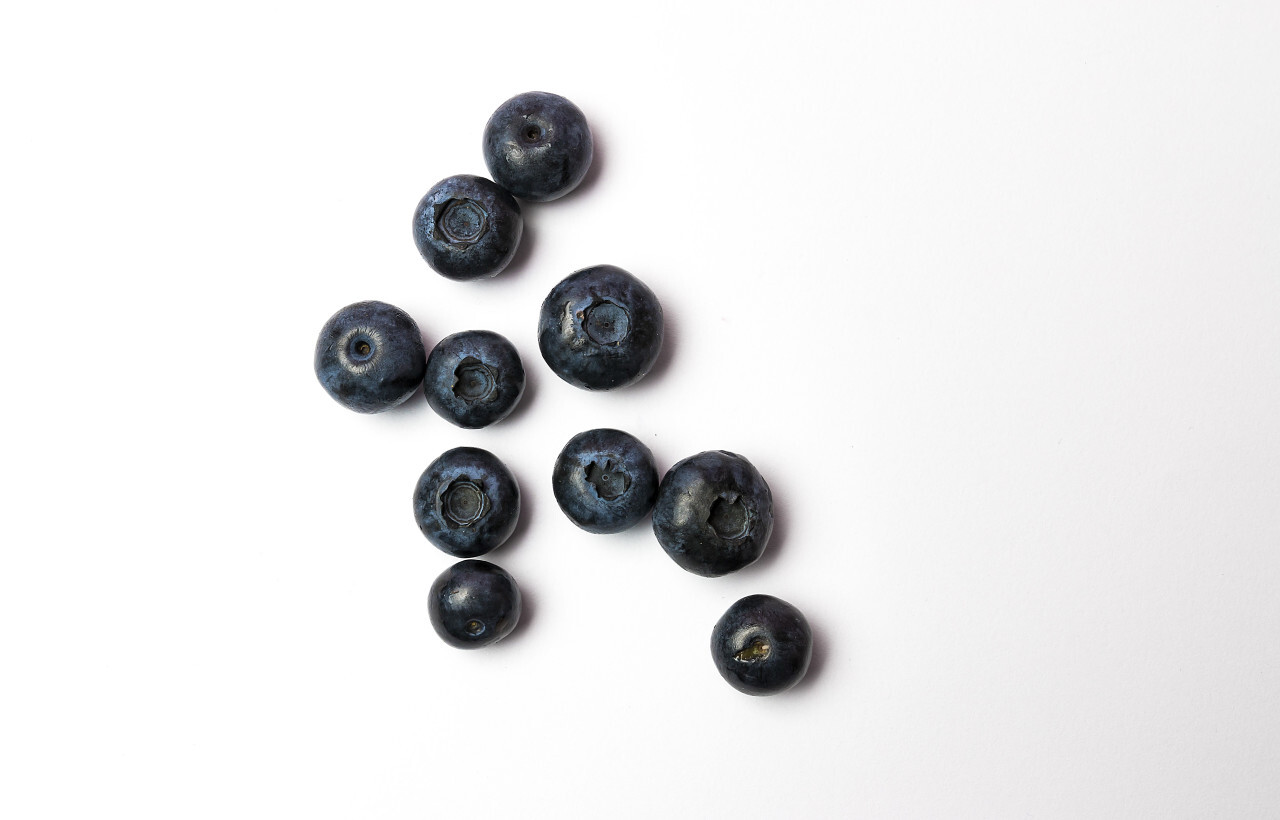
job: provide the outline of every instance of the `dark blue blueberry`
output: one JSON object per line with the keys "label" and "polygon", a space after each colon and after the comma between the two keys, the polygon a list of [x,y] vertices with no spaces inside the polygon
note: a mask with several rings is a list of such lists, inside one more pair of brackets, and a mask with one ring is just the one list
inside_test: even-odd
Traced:
{"label": "dark blue blueberry", "polygon": [[472,330],[450,335],[439,342],[431,352],[427,360],[425,383],[426,400],[437,413],[454,424],[464,428],[481,428],[501,420],[511,413],[524,392],[525,375],[518,353],[506,338],[494,332],[482,330]]}
{"label": "dark blue blueberry", "polygon": [[663,314],[657,297],[644,283],[623,269],[608,264],[576,271],[554,287],[542,304],[539,322],[539,346],[544,359],[554,372],[570,384],[589,390],[607,390],[632,384],[646,374],[657,360],[663,341]]}
{"label": "dark blue blueberry", "polygon": [[809,666],[812,654],[812,632],[803,614],[791,604],[770,595],[752,595],[740,599],[729,608],[713,627],[710,644],[712,657],[717,669],[727,682],[736,689],[749,695],[771,695],[787,690],[803,678]]}
{"label": "dark blue blueberry", "polygon": [[520,513],[520,494],[515,478],[503,463],[491,453],[480,448],[460,447],[446,452],[430,464],[420,477],[413,498],[414,513],[420,530],[437,548],[455,557],[468,558],[484,554],[503,544],[514,531]]}
{"label": "dark blue blueberry", "polygon": [[521,594],[512,576],[497,565],[481,560],[463,560],[444,571],[431,586],[428,605],[429,616],[436,633],[449,645],[464,649],[481,648],[504,638],[515,629],[521,614]]}
{"label": "dark blue blueberry", "polygon": [[658,477],[651,452],[642,442],[627,433],[612,429],[593,429],[575,435],[560,452],[553,473],[553,491],[562,510],[576,526],[593,533],[616,533],[630,528],[650,511],[657,493]]}
{"label": "dark blue blueberry", "polygon": [[519,204],[507,191],[484,178],[467,174],[447,178],[436,184],[419,202],[413,218],[413,233],[415,242],[424,259],[440,274],[453,280],[471,280],[494,276],[506,267],[514,256],[522,233],[523,223]]}
{"label": "dark blue blueberry", "polygon": [[419,328],[409,315],[395,306],[377,301],[367,301],[350,305],[335,313],[322,328],[315,347],[314,368],[321,385],[337,402],[350,409],[365,413],[380,412],[400,404],[411,396],[423,380],[426,367],[425,349]]}
{"label": "dark blue blueberry", "polygon": [[567,194],[579,185],[589,169],[593,155],[592,136],[583,112],[565,97],[543,92],[528,92],[509,99],[494,112],[485,127],[483,141],[485,162],[492,177],[497,183],[517,197],[534,201],[550,201]]}
{"label": "dark blue blueberry", "polygon": [[681,460],[669,470],[662,480],[653,512],[653,528],[658,541],[676,563],[688,571],[707,577],[716,577],[741,569],[757,560],[767,545],[773,526],[772,494],[763,478],[747,458],[724,451],[709,451]]}

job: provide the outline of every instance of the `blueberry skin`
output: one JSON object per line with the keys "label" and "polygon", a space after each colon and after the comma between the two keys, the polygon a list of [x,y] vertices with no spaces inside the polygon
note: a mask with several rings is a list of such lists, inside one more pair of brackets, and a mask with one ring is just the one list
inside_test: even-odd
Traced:
{"label": "blueberry skin", "polygon": [[773,695],[789,689],[803,678],[810,664],[812,653],[812,631],[804,615],[794,606],[773,596],[756,594],[744,597],[733,604],[716,623],[712,631],[710,644],[712,657],[717,669],[727,682],[737,690],[750,695]]}
{"label": "blueberry skin", "polygon": [[521,614],[521,594],[513,577],[499,566],[483,560],[463,560],[444,571],[433,583],[429,593],[428,612],[432,625],[439,636],[451,646],[463,649],[478,649],[501,640],[515,629]]}
{"label": "blueberry skin", "polygon": [[508,417],[519,401],[525,388],[525,373],[517,351],[505,337],[492,331],[472,330],[450,335],[439,342],[427,357],[425,383],[426,399],[435,412],[455,425],[469,429],[482,428]]}
{"label": "blueberry skin", "polygon": [[657,494],[658,476],[651,451],[634,436],[618,430],[602,428],[585,431],[572,437],[559,454],[553,473],[553,492],[562,511],[578,527],[591,533],[606,534],[622,532],[640,521],[651,509]]}
{"label": "blueberry skin", "polygon": [[437,548],[455,557],[470,558],[484,554],[503,544],[514,531],[520,513],[520,492],[514,476],[498,458],[484,449],[460,447],[445,452],[428,466],[418,481],[413,498],[415,518],[422,533]]}
{"label": "blueberry skin", "polygon": [[546,92],[528,92],[509,99],[496,110],[487,122],[483,137],[483,148],[486,165],[493,179],[516,197],[539,202],[557,199],[575,189],[586,175],[593,157],[593,139],[585,117],[580,109],[566,98]]}
{"label": "blueberry skin", "polygon": [[335,313],[324,325],[317,340],[314,357],[314,370],[321,385],[338,403],[357,412],[374,413],[389,409],[407,400],[422,382],[426,368],[425,349],[420,330],[412,318],[398,307],[378,301],[366,301],[349,305]]}
{"label": "blueberry skin", "polygon": [[469,175],[456,175],[440,181],[419,201],[413,219],[413,236],[419,251],[432,268],[447,278],[466,281],[494,276],[506,267],[514,256],[522,234],[523,222],[519,204],[507,191],[485,178]]}
{"label": "blueberry skin", "polygon": [[773,528],[773,507],[770,489],[756,468],[745,457],[724,451],[708,451],[682,460],[672,467],[662,479],[653,513],[653,530],[659,542],[673,560],[684,569],[705,577],[718,577],[745,567],[758,559],[766,547]]}
{"label": "blueberry skin", "polygon": [[658,358],[663,340],[663,313],[657,297],[644,283],[623,269],[610,265],[601,265],[580,270],[567,277],[553,288],[542,304],[538,329],[540,350],[544,359],[554,372],[570,384],[589,390],[607,390],[632,384],[647,374]]}

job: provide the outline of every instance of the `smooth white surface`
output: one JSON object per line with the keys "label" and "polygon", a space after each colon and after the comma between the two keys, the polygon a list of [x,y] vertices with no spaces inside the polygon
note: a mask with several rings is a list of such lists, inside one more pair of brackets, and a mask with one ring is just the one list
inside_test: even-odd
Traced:
{"label": "smooth white surface", "polygon": [[[1273,3],[738,4],[710,6],[419,3],[341,8],[317,4],[34,4],[5,12],[0,34],[3,99],[3,304],[10,324],[0,589],[0,813],[7,817],[1271,817],[1280,812],[1280,123],[1280,8]],[[776,492],[777,539],[758,566],[716,581],[679,571],[643,526],[615,538],[577,532],[555,507],[548,476],[562,442],[593,426],[620,426],[650,443],[662,469],[701,449],[726,448],[751,457]],[[598,170],[567,200],[526,209],[528,247],[511,271],[482,285],[447,282],[419,260],[408,227],[415,201],[441,176],[485,171],[478,144],[486,116],[509,95],[537,88],[564,94],[584,108],[596,132]],[[507,334],[524,356],[531,384],[518,414],[488,431],[454,430],[420,400],[376,418],[347,413],[324,395],[310,370],[315,333],[337,307],[373,297],[414,314],[430,341],[475,326]],[[425,620],[425,589],[450,562],[417,533],[409,503],[416,476],[440,451],[463,443],[492,449],[522,481],[526,513],[515,539],[490,557],[513,572],[527,594],[526,621],[505,644],[468,654],[441,644]],[[648,380],[617,394],[591,395],[560,382],[539,359],[534,331],[540,299],[566,273],[602,261],[626,267],[654,287],[668,314],[668,353]],[[805,609],[818,635],[818,660],[802,688],[772,700],[743,697],[719,680],[707,655],[709,627],[735,598],[771,592]]]}

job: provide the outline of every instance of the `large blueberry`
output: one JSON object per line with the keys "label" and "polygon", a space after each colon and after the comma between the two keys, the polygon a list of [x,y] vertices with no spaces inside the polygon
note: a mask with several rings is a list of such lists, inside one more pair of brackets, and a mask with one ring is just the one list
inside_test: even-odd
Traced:
{"label": "large blueberry", "polygon": [[544,359],[554,372],[570,384],[589,390],[607,390],[632,384],[646,374],[657,360],[663,342],[663,313],[657,297],[644,283],[623,269],[610,265],[601,265],[577,271],[564,279],[552,289],[542,304],[539,322],[539,346]]}
{"label": "large blueberry", "polygon": [[419,251],[432,268],[447,278],[458,280],[471,280],[494,276],[506,267],[514,256],[522,233],[523,223],[519,204],[507,191],[485,178],[468,175],[459,175],[447,178],[436,184],[419,202],[413,218],[413,235]]}
{"label": "large blueberry", "polygon": [[484,449],[460,447],[445,452],[428,466],[418,481],[413,498],[414,514],[420,530],[437,548],[455,557],[468,558],[484,554],[498,547],[510,537],[515,528],[520,513],[520,493],[514,476],[498,458]]}
{"label": "large blueberry", "polygon": [[698,575],[716,577],[741,569],[757,560],[767,545],[773,526],[772,496],[769,487],[754,466],[742,456],[723,451],[708,451],[682,460],[671,468],[661,482],[652,518],[655,535],[670,557],[683,568]]}
{"label": "large blueberry", "polygon": [[481,648],[504,638],[516,628],[521,612],[521,594],[512,576],[500,567],[484,560],[464,560],[447,569],[434,581],[429,592],[428,611],[431,622],[438,635],[451,646],[466,649]]}
{"label": "large blueberry", "polygon": [[374,413],[389,409],[408,399],[423,380],[426,367],[425,349],[419,328],[409,315],[395,306],[377,301],[366,301],[344,307],[328,320],[319,334],[314,355],[314,368],[321,385],[340,404],[357,412]]}
{"label": "large blueberry", "polygon": [[729,608],[713,627],[710,644],[712,657],[717,669],[727,682],[736,689],[749,695],[771,695],[787,690],[803,678],[809,666],[812,654],[812,633],[806,618],[796,607],[778,598],[767,595],[752,595],[740,599]]}
{"label": "large blueberry", "polygon": [[525,375],[520,358],[512,344],[500,334],[484,330],[474,330],[453,334],[441,340],[427,358],[425,385],[426,400],[437,413],[454,424],[464,428],[481,428],[501,420],[511,413],[522,396],[525,384]]}
{"label": "large blueberry", "polygon": [[651,451],[634,436],[618,430],[601,428],[585,431],[574,436],[559,453],[553,473],[553,492],[563,512],[577,526],[591,533],[616,533],[632,527],[650,511],[657,493],[658,477]]}
{"label": "large blueberry", "polygon": [[517,197],[535,201],[547,201],[559,198],[576,188],[586,175],[593,157],[593,139],[585,117],[580,109],[564,97],[544,92],[528,92],[509,99],[492,114],[484,130],[483,147],[486,165],[494,180]]}

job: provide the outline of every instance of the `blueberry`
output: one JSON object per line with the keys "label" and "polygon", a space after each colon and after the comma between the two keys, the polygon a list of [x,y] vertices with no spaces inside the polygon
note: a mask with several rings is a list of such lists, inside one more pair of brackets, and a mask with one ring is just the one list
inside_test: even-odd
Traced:
{"label": "blueberry", "polygon": [[419,479],[413,498],[414,513],[420,530],[437,548],[455,557],[468,558],[484,554],[503,544],[514,531],[520,513],[520,494],[515,478],[503,463],[491,453],[480,448],[460,447],[445,452],[428,466]]}
{"label": "blueberry", "polygon": [[440,574],[431,586],[428,605],[429,616],[436,633],[449,645],[464,649],[480,648],[501,640],[515,629],[521,614],[521,594],[512,576],[500,567],[487,561],[473,559],[458,562]]}
{"label": "blueberry", "polygon": [[577,187],[587,173],[593,157],[592,135],[582,111],[565,97],[543,92],[528,92],[509,99],[492,114],[484,130],[483,146],[486,165],[494,180],[517,197],[534,201],[550,201],[565,195]]}
{"label": "blueberry", "polygon": [[653,366],[660,352],[663,338],[663,318],[661,306],[653,292],[641,281],[623,269],[608,264],[574,272],[553,288],[542,304],[539,322],[539,346],[544,359],[554,372],[570,384],[589,390],[607,390],[631,384],[643,377]]}
{"label": "blueberry", "polygon": [[642,442],[627,433],[612,429],[593,429],[575,435],[560,452],[553,473],[553,491],[562,511],[577,526],[591,533],[617,533],[630,528],[650,511],[657,493],[658,477],[651,452]]}
{"label": "blueberry", "polygon": [[484,178],[467,174],[447,178],[436,184],[419,202],[413,218],[413,235],[421,255],[440,274],[453,280],[471,280],[494,276],[506,267],[514,256],[522,233],[523,223],[519,204],[507,191]]}
{"label": "blueberry", "polygon": [[492,331],[474,330],[453,334],[440,341],[427,358],[425,382],[426,400],[436,412],[450,422],[464,428],[481,428],[501,420],[511,413],[522,396],[525,384],[525,374],[520,358],[512,344],[503,336]]}
{"label": "blueberry", "polygon": [[707,577],[716,577],[741,569],[757,560],[767,545],[773,526],[772,496],[768,486],[761,475],[746,458],[726,451],[709,451],[684,459],[672,467],[662,479],[653,513],[653,528],[658,541],[676,563],[688,571]]}
{"label": "blueberry", "polygon": [[344,307],[329,319],[320,332],[315,349],[314,368],[321,385],[337,402],[350,409],[364,413],[381,412],[402,403],[411,396],[423,380],[426,367],[425,350],[419,328],[409,315],[395,306],[377,301],[366,301]]}
{"label": "blueberry", "polygon": [[749,695],[771,695],[787,690],[803,678],[809,666],[812,653],[812,633],[806,618],[796,607],[778,598],[767,595],[750,595],[735,602],[714,625],[710,643],[712,657],[717,669],[727,682],[736,689]]}

